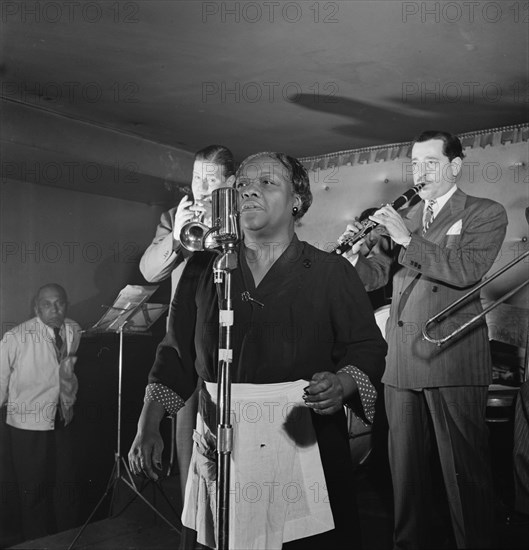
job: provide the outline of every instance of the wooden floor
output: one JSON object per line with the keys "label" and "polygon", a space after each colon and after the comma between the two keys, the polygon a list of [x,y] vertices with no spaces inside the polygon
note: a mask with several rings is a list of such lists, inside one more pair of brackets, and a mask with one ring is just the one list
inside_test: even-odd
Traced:
{"label": "wooden floor", "polygon": [[[176,472],[162,480],[159,484],[138,480],[140,493],[155,508],[156,513],[138,496],[134,494],[124,481],[128,477],[116,480],[111,477],[111,485],[107,484],[113,464],[107,460],[103,472],[94,471],[100,478],[99,482],[90,485],[90,491],[86,491],[80,516],[79,527],[32,541],[21,542],[0,536],[0,548],[66,550],[71,547],[75,549],[109,550],[134,549],[163,550],[178,550],[180,538],[180,514],[182,506],[180,495],[180,480]],[[385,446],[374,441],[373,450],[366,464],[356,469],[357,499],[362,530],[363,550],[390,550],[392,546],[392,505],[391,484]],[[512,426],[499,424],[491,427],[492,459],[495,487],[497,496],[496,531],[496,548],[504,550],[519,549],[527,550],[529,538],[529,525],[506,525],[505,518],[513,500],[512,469]],[[445,550],[451,547],[448,540],[440,544],[440,549]],[[95,509],[91,522],[81,527]],[[169,520],[170,526],[158,514]],[[382,430],[382,441],[387,438]],[[107,488],[107,496],[101,501]]]}
{"label": "wooden floor", "polygon": [[[120,517],[95,522],[90,524],[75,543],[73,548],[77,550],[87,549],[110,550],[145,548],[151,550],[177,550],[179,541],[179,534],[161,525],[140,525],[134,520]],[[71,530],[44,538],[26,542],[12,547],[16,549],[55,550],[69,548],[77,535],[79,530]]]}
{"label": "wooden floor", "polygon": [[[179,483],[178,476],[172,476],[165,479],[161,487],[169,502],[162,495],[152,484],[146,486],[142,493],[176,528],[170,527],[155,513],[123,484],[118,482],[115,489],[114,516],[90,523],[81,532],[81,527],[36,540],[9,547],[14,549],[37,550],[66,550],[75,542],[73,548],[77,550],[89,549],[94,550],[144,549],[153,550],[177,550],[179,543],[179,514],[180,504],[175,496],[179,494]],[[357,478],[359,508],[364,542],[363,546],[364,550],[391,550],[392,532],[391,505],[389,494],[370,480],[369,471],[359,468]],[[527,549],[529,538],[529,526],[506,526],[500,513],[497,523],[497,548],[506,550],[515,549]],[[179,507],[175,511],[170,508],[175,506]]]}
{"label": "wooden floor", "polygon": [[[156,510],[156,512],[137,495],[122,481],[117,481],[109,494],[113,494],[113,498],[105,498],[93,517],[110,516],[57,534],[9,547],[14,549],[65,550],[71,547],[77,550],[86,549],[111,550],[144,548],[151,550],[176,550],[179,544],[181,523],[179,518],[181,506],[179,495],[179,476],[167,477],[159,486],[147,482],[144,486],[138,486],[140,495],[144,496]],[[95,511],[91,510],[88,515]]]}

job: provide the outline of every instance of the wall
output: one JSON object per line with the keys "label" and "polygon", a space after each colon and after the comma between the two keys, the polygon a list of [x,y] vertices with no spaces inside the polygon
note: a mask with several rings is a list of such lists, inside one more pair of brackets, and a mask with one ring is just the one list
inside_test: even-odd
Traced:
{"label": "wall", "polygon": [[[409,144],[397,144],[384,147],[338,153],[321,157],[301,159],[309,170],[314,202],[297,231],[301,238],[321,248],[329,250],[333,247],[338,236],[343,232],[348,221],[358,215],[366,208],[394,201],[400,194],[413,185],[409,155]],[[494,131],[478,134],[464,134],[463,143],[471,143],[465,149],[466,156],[459,185],[466,192],[472,195],[491,198],[501,203],[507,210],[509,223],[505,240],[491,273],[529,249],[527,240],[529,235],[528,225],[525,216],[525,208],[529,206],[529,178],[527,170],[529,155],[527,140],[527,127],[522,127],[514,139],[511,131]],[[511,270],[500,277],[482,292],[484,297],[494,299],[528,278],[529,259],[526,258]],[[529,286],[508,301],[529,308]],[[512,141],[501,142],[509,136]]]}
{"label": "wall", "polygon": [[[39,286],[55,281],[67,288],[70,304],[68,315],[87,329],[95,323],[126,284],[146,284],[138,268],[139,258],[152,239],[162,211],[179,200],[184,186],[189,184],[193,157],[191,153],[47,112],[18,105],[9,105],[1,111],[0,240],[0,335],[34,314],[31,308],[32,297]],[[126,455],[135,433],[148,371],[152,363],[156,345],[163,336],[165,324],[161,320],[151,329],[152,337],[125,336],[123,355],[123,375],[121,431],[117,432],[118,360],[118,339],[116,334],[85,336],[80,345],[75,369],[80,385],[72,430],[79,475],[76,483],[82,506],[77,524],[84,522],[103,494],[112,469],[117,433],[121,436],[122,456]],[[6,459],[6,438],[4,426],[0,421],[0,480],[13,480]],[[168,303],[171,285],[168,281],[161,286],[150,302]],[[4,512],[15,509],[8,503],[0,515],[0,532],[6,525]],[[108,506],[102,506],[94,519],[105,517]]]}
{"label": "wall", "polygon": [[1,224],[2,234],[2,255],[0,267],[1,288],[0,293],[2,335],[9,325],[17,324],[29,316],[31,296],[39,286],[48,282],[58,282],[66,288],[71,302],[69,315],[86,328],[92,325],[102,313],[101,305],[112,303],[119,290],[127,284],[146,284],[138,268],[139,257],[151,240],[162,208],[125,200],[100,196],[28,183],[9,181],[2,184]]}
{"label": "wall", "polygon": [[[152,239],[161,212],[176,203],[182,195],[182,187],[189,185],[194,155],[189,152],[59,114],[42,108],[5,101],[2,105],[0,143],[0,228],[1,232],[0,295],[0,327],[2,335],[9,326],[18,324],[30,315],[31,296],[40,285],[54,281],[64,285],[71,301],[69,315],[86,328],[92,325],[102,313],[101,304],[111,305],[121,288],[128,284],[146,284],[138,269],[139,257]],[[160,300],[168,300],[169,296],[161,287]]]}
{"label": "wall", "polygon": [[[86,193],[70,189],[14,180],[3,177],[1,191],[2,254],[0,267],[1,331],[27,318],[31,295],[38,286],[49,281],[61,282],[69,291],[71,303],[70,315],[86,327],[96,321],[101,313],[101,305],[111,303],[121,288],[127,284],[145,284],[138,268],[139,257],[152,238],[160,213],[164,207]],[[391,201],[412,185],[408,154],[409,143],[302,160],[309,166],[314,202],[298,230],[299,236],[321,248],[330,249],[348,221],[368,207]],[[477,136],[465,150],[466,157],[460,185],[469,194],[493,198],[503,204],[508,212],[509,224],[506,238],[493,270],[504,265],[527,249],[528,226],[523,212],[529,204],[528,149],[526,140],[501,142],[502,131]],[[485,297],[493,299],[512,288],[527,277],[529,261],[525,260],[491,284],[484,293]],[[526,307],[529,292],[527,288],[508,301]],[[99,139],[97,147],[85,150],[100,155],[104,148]],[[141,148],[137,148],[135,159],[140,160]],[[160,298],[167,300],[163,285]],[[154,172],[156,165],[151,165],[147,171]],[[64,142],[65,147],[72,148],[71,142]]]}
{"label": "wall", "polygon": [[178,148],[153,142],[141,137],[72,118],[41,108],[2,100],[1,105],[0,149],[2,157],[0,169],[2,183],[10,179],[43,185],[133,200],[158,205],[173,200],[180,187],[189,184],[194,155]]}

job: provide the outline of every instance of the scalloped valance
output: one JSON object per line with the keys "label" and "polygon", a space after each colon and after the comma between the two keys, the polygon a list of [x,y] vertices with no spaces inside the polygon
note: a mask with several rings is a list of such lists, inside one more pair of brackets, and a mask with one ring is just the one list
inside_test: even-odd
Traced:
{"label": "scalloped valance", "polygon": [[[368,147],[343,151],[322,155],[299,158],[300,162],[310,171],[321,170],[346,165],[367,164],[394,160],[398,158],[407,158],[410,153],[411,141],[402,143]],[[514,125],[491,129],[458,134],[464,149],[484,148],[488,146],[495,146],[510,143],[527,142],[529,138],[529,123]]]}

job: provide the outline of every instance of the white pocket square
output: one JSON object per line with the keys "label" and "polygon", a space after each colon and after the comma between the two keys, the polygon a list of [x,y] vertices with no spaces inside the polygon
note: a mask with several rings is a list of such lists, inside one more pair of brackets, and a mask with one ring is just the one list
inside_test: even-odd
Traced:
{"label": "white pocket square", "polygon": [[459,235],[461,234],[462,224],[462,220],[460,219],[451,226],[448,230],[446,234],[447,235]]}

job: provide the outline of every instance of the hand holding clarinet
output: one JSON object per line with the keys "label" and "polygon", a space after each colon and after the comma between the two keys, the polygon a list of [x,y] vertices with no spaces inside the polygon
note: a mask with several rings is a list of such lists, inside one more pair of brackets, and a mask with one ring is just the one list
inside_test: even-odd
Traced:
{"label": "hand holding clarinet", "polygon": [[347,225],[346,231],[342,234],[338,240],[339,244],[332,252],[339,254],[343,254],[351,263],[356,263],[356,258],[369,233],[378,226],[384,227],[385,232],[395,243],[406,247],[410,243],[411,236],[410,232],[405,225],[397,210],[409,202],[412,198],[416,196],[424,186],[424,184],[417,184],[398,197],[393,203],[383,206],[366,219],[362,221],[356,220]]}

